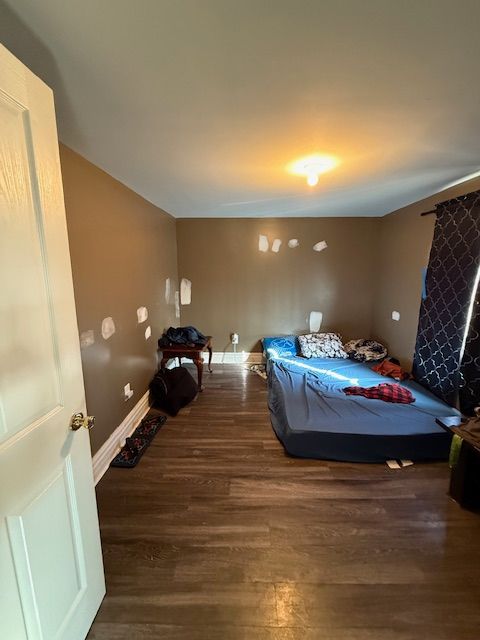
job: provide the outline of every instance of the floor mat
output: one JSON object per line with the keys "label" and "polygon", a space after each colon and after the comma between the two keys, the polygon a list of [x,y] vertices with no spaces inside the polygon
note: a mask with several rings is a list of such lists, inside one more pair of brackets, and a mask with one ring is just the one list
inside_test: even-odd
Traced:
{"label": "floor mat", "polygon": [[139,426],[136,428],[131,437],[127,438],[124,446],[111,462],[110,466],[114,467],[133,468],[139,461],[141,457],[152,441],[154,437],[166,421],[166,416],[155,416],[155,417],[143,419]]}
{"label": "floor mat", "polygon": [[265,380],[267,379],[266,369],[265,365],[261,364],[254,364],[249,367],[249,370],[255,373],[261,377]]}

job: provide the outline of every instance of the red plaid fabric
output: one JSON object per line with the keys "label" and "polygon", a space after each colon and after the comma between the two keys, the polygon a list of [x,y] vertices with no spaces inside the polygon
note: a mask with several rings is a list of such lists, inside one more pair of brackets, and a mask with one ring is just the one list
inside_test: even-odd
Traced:
{"label": "red plaid fabric", "polygon": [[357,386],[347,387],[343,389],[344,393],[348,395],[361,395],[367,398],[374,399],[378,399],[386,402],[399,403],[411,403],[415,401],[415,399],[410,391],[398,384],[382,383],[376,386],[366,388]]}

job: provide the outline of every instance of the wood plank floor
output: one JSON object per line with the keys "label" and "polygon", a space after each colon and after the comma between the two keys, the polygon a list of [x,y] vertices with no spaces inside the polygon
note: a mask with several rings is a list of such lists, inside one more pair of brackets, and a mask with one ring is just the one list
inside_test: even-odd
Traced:
{"label": "wood plank floor", "polygon": [[415,465],[395,472],[384,465],[360,465],[288,458],[272,432],[267,411],[265,381],[241,365],[216,366],[213,374],[205,376],[205,390],[196,401],[175,418],[170,417],[135,470],[109,469],[97,488],[107,585],[107,594],[88,637],[92,640],[368,640],[478,640],[480,636],[480,516],[462,510],[446,496],[449,472],[446,464]]}

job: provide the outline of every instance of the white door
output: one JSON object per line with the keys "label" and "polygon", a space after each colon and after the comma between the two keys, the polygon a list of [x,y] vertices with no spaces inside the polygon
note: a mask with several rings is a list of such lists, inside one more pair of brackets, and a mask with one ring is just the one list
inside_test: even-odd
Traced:
{"label": "white door", "polygon": [[85,638],[105,591],[88,430],[82,428],[75,432],[70,429],[71,414],[85,411],[85,404],[59,158],[52,91],[0,44],[0,639],[5,640],[75,640]]}

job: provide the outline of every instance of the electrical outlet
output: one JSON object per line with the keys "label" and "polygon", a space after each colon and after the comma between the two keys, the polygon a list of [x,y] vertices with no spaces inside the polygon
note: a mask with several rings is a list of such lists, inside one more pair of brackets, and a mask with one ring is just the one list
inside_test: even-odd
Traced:
{"label": "electrical outlet", "polygon": [[239,335],[236,333],[232,333],[231,336],[231,341],[232,345],[237,345],[239,342]]}

